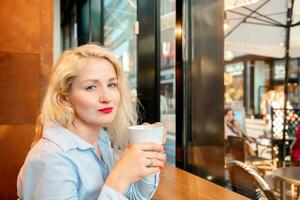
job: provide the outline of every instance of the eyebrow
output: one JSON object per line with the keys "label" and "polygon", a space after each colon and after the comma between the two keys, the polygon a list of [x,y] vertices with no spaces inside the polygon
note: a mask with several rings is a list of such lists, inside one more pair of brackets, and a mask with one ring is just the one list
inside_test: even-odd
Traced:
{"label": "eyebrow", "polygon": [[[95,79],[89,79],[84,81],[81,83],[90,82],[96,83],[101,82],[99,80]],[[112,82],[113,81],[118,80],[117,77],[112,77],[114,78],[110,78],[108,81],[108,82]]]}

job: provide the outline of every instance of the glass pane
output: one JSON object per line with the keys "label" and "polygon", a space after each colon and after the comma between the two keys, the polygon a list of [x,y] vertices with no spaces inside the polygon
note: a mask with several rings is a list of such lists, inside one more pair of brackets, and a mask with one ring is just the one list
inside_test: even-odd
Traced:
{"label": "glass pane", "polygon": [[126,1],[122,0],[104,0],[104,46],[109,47],[118,58],[122,65],[129,79],[129,81],[134,90],[132,92],[136,94],[136,68],[137,64],[136,60],[136,35],[134,32],[134,26],[137,16],[136,12],[137,4],[136,0],[130,0]]}
{"label": "glass pane", "polygon": [[160,84],[160,118],[167,130],[167,140],[166,145],[168,160],[169,164],[175,164],[175,132],[176,128],[175,119],[175,59],[175,24],[176,20],[175,15],[175,0],[162,0],[161,3],[160,21],[161,29],[161,61]]}
{"label": "glass pane", "polygon": [[243,124],[244,116],[244,109],[240,109],[242,108],[244,104],[243,99],[244,101],[244,64],[243,62],[239,62],[237,63],[233,63],[225,65],[224,80],[225,89],[225,93],[224,98],[225,108],[231,108],[235,111],[242,113],[239,120],[238,121]]}
{"label": "glass pane", "polygon": [[101,0],[90,0],[90,5],[91,3],[90,10],[90,25],[91,29],[89,34],[91,38],[90,38],[92,42],[97,41],[101,41],[101,25],[102,27],[101,20]]}
{"label": "glass pane", "polygon": [[76,19],[77,21],[76,17],[77,13],[76,12],[76,7],[75,5],[72,12],[71,25],[71,47],[73,48],[78,46],[77,30],[77,23]]}
{"label": "glass pane", "polygon": [[71,25],[67,24],[63,27],[63,37],[64,35],[63,40],[63,46],[64,50],[71,48],[70,39],[71,32],[70,30],[70,26]]}

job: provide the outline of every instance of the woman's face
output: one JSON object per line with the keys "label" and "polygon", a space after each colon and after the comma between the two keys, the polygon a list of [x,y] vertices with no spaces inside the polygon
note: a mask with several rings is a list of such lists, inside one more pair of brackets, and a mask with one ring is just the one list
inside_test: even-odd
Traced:
{"label": "woman's face", "polygon": [[233,114],[233,110],[232,112],[231,110],[227,112],[226,115],[226,120],[227,122],[231,122],[234,118]]}
{"label": "woman's face", "polygon": [[118,82],[117,75],[114,67],[108,60],[104,59],[96,59],[94,58],[89,61],[88,65],[81,70],[79,76],[75,78],[74,82],[72,83],[72,87],[68,97],[71,104],[72,104],[75,114],[74,125],[78,124],[86,126],[99,128],[112,123],[118,110],[120,99],[120,93],[118,87],[117,88]]}

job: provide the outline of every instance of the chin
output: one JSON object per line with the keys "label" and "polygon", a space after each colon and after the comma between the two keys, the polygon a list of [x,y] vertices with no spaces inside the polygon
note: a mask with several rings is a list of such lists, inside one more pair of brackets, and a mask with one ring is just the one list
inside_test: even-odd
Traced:
{"label": "chin", "polygon": [[100,126],[104,126],[111,125],[113,122],[113,118],[111,119],[102,119],[98,121],[97,120],[97,124],[102,125]]}
{"label": "chin", "polygon": [[90,120],[91,122],[100,126],[104,126],[111,125],[113,122],[115,118],[115,114],[113,113],[111,113],[105,116],[101,115],[103,116],[97,116],[97,117]]}

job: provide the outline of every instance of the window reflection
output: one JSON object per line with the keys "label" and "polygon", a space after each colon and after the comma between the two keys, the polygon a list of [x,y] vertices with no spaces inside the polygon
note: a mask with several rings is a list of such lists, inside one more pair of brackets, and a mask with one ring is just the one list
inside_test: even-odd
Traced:
{"label": "window reflection", "polygon": [[[137,5],[137,0],[126,0],[128,1],[120,0],[104,0],[104,46],[109,47],[118,58],[122,65],[124,70],[128,77],[131,86],[135,89],[137,80],[136,79],[136,68],[137,64],[136,59],[136,35],[134,32],[134,26],[137,17],[136,13]],[[137,93],[134,90],[133,93]]]}
{"label": "window reflection", "polygon": [[175,131],[176,129],[175,118],[175,69],[175,24],[176,20],[175,15],[175,0],[162,0],[161,3],[160,19],[161,37],[161,61],[160,84],[160,118],[167,130],[167,140],[166,145],[167,153],[169,160],[168,159],[169,164],[175,164]]}

